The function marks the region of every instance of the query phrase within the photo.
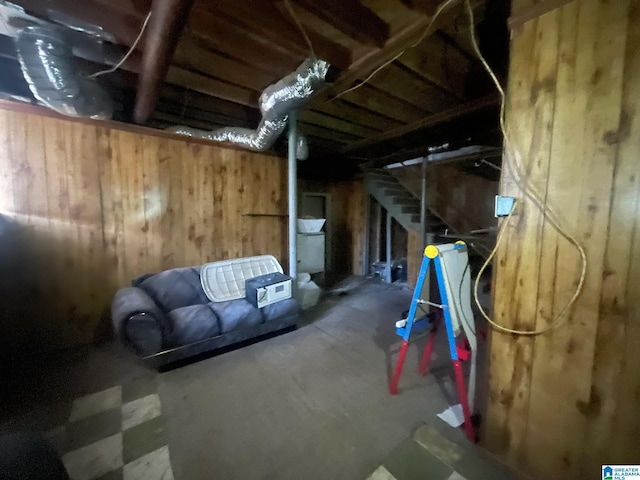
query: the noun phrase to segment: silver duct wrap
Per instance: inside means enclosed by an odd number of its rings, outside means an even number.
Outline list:
[[[283,132],[286,127],[287,116],[283,119],[274,121],[262,119],[256,130],[234,127],[226,127],[211,131],[206,131],[183,126],[170,127],[165,130],[173,133],[215,141],[233,143],[253,151],[262,151],[268,149],[279,135]]]
[[[206,131],[185,126],[166,127],[165,131],[181,135],[221,142],[229,142],[253,151],[266,151],[287,126],[287,116],[281,121],[271,121],[263,119],[257,130],[233,127],[226,127],[211,131]],[[298,135],[296,147],[296,158],[299,160],[305,160],[308,156],[308,147],[306,139],[303,135]]]
[[[323,60],[306,59],[294,72],[288,75],[276,83],[266,88],[262,93],[259,100],[260,108],[263,117],[268,118],[277,118],[288,114],[289,111],[297,109],[305,103],[312,94],[324,85],[326,76],[329,69],[329,64]]]
[[[265,151],[272,147],[274,143],[286,127],[289,112],[298,108],[304,104],[312,94],[324,85],[329,66],[327,62],[321,60],[307,59],[295,71],[264,90],[261,95],[259,101],[262,120],[256,130],[250,130],[245,128],[227,127],[211,131],[204,131],[184,126],[168,127],[167,131],[179,134],[216,141],[229,142],[254,151]],[[299,135],[296,150],[296,156],[300,161],[308,158],[308,146],[304,136]]]
[[[55,28],[39,26],[31,26],[23,29],[15,39],[17,54],[23,74],[33,95],[46,106],[64,115],[100,119],[110,119],[113,112],[113,103],[108,93],[94,80],[81,76],[73,65],[72,47],[60,37]]]

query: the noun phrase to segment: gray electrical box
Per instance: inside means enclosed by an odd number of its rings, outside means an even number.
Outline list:
[[[495,198],[495,217],[499,217],[508,216],[513,208],[515,201],[515,197],[496,195]]]

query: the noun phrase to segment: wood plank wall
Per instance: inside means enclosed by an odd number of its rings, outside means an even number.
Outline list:
[[[0,232],[0,296],[2,314],[1,341],[20,349],[26,346],[48,349],[91,342],[101,331],[108,331],[108,307],[115,290],[139,275],[173,267],[199,264],[209,261],[260,254],[274,254],[287,269],[287,209],[286,160],[271,156],[118,129],[107,123],[81,122],[0,109]]]
[[[307,180],[299,180],[299,192],[327,193],[331,195],[332,222],[331,237],[331,263],[328,267],[329,280],[337,279],[349,274],[362,275],[363,252],[365,241],[366,189],[362,180],[332,182]]]
[[[533,184],[562,217],[566,227],[584,245],[588,258],[588,268],[583,292],[562,326],[536,338],[492,332],[490,341],[489,392],[483,444],[495,453],[535,478],[558,479],[601,478],[601,464],[637,464],[640,453],[640,371],[637,358],[640,335],[640,61],[640,2],[628,0],[579,0],[549,12],[517,28],[512,34],[508,113],[508,126]],[[580,260],[574,248],[560,237],[530,202],[525,200],[510,224],[496,259],[494,317],[500,324],[513,328],[528,330],[546,327],[569,300],[580,275]],[[523,197],[508,171],[503,170],[501,193]],[[512,12],[529,5],[532,1],[514,0]]]

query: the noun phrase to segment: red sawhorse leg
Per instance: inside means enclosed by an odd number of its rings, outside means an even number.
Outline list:
[[[409,344],[408,340],[403,340],[399,353],[398,359],[392,377],[391,381],[389,385],[389,390],[392,395],[398,394],[398,385],[402,370],[405,360]]]
[[[462,370],[461,363],[459,360],[453,360],[453,365],[458,393],[459,398],[462,408],[464,420],[463,428],[466,436],[473,444],[476,441],[469,407],[466,388]]]

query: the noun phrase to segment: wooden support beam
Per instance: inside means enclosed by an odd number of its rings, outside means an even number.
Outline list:
[[[142,66],[140,73],[133,119],[138,123],[143,123],[153,111],[161,89],[167,75],[174,52],[194,0],[153,0],[150,18],[143,51]]]
[[[174,56],[173,64],[187,70],[201,72],[207,75],[233,84],[242,87],[259,92],[280,78],[276,76],[252,67],[237,60],[229,58],[202,47],[196,40],[189,36],[183,36],[179,43]]]
[[[302,35],[291,16],[281,2],[239,2],[235,0],[218,0],[215,5],[217,14],[232,23],[244,32],[250,32],[258,35],[272,45],[277,45],[289,51],[299,55],[310,56],[309,49]],[[346,70],[351,63],[351,53],[348,48],[318,33],[311,29],[307,29],[306,32],[317,56],[342,70]]]
[[[407,49],[420,40],[426,38],[437,30],[442,25],[452,21],[455,16],[459,11],[460,0],[455,0],[432,24],[430,17],[422,16],[390,38],[382,49],[372,49],[353,61],[348,71],[344,72],[337,81],[315,94],[307,105],[307,108],[314,108],[332,99],[337,95],[359,81],[359,79],[364,78],[376,69]]]
[[[368,8],[361,4],[359,0],[324,0],[320,2],[316,0],[295,0],[295,3],[350,37],[362,43],[383,47],[388,39],[390,30],[390,26]]]
[[[308,110],[304,110],[299,117],[300,121],[324,127],[329,129],[347,133],[347,134],[362,138],[368,138],[372,136],[377,135],[379,131],[350,122],[338,117],[333,117],[316,111]]]
[[[467,97],[466,86],[467,77],[474,61],[447,37],[441,34],[436,33],[414,48],[407,50],[396,62],[432,83],[456,96],[459,100],[463,100]]]
[[[248,125],[257,125],[261,117],[259,110],[255,108],[207,95],[188,89],[168,84],[162,89],[161,98],[178,103],[184,107],[195,107],[202,110],[238,119]]]
[[[348,93],[341,97],[341,100],[347,101],[360,107],[404,123],[412,123],[424,117],[425,112],[410,104],[395,97],[389,95],[384,91],[376,88],[370,85],[366,85]],[[326,105],[335,101],[317,104],[317,109],[321,109]],[[315,108],[310,106],[309,108]]]
[[[348,144],[358,140],[361,138],[346,133],[334,130],[324,127],[304,122],[299,122],[300,130],[303,134],[313,136],[320,138],[326,139],[335,143]]]
[[[340,153],[346,155],[369,148],[373,147],[382,143],[397,139],[403,136],[422,129],[427,128],[450,121],[468,114],[497,105],[500,98],[496,95],[490,95],[452,108],[426,117],[416,122],[379,134],[373,138],[367,139],[353,143],[345,147]]]
[[[575,0],[546,0],[539,3],[533,4],[526,8],[523,8],[514,13],[508,18],[507,23],[509,30],[512,30],[531,20],[538,18],[546,13],[561,7]]]
[[[202,13],[199,9],[196,14],[191,15],[186,32],[197,39],[202,47],[219,52],[223,52],[228,56],[240,60],[262,71],[274,74],[281,78],[295,69],[304,58],[303,54],[289,52],[272,43],[260,43],[259,39],[247,34],[223,18],[218,18],[208,13]]]
[[[383,115],[371,111],[357,105],[339,99],[325,104],[315,110],[333,116],[338,117],[358,125],[363,125],[379,131],[386,131],[403,125],[404,123]]]
[[[170,67],[166,79],[169,83],[187,88],[191,90],[239,104],[251,107],[257,107],[259,94],[257,92],[250,90],[203,75],[176,67]]]
[[[442,111],[457,105],[459,101],[457,97],[449,92],[419,76],[407,71],[397,64],[393,62],[369,80],[368,84],[385,92],[387,97],[394,97],[404,101],[425,113],[432,113]]]

